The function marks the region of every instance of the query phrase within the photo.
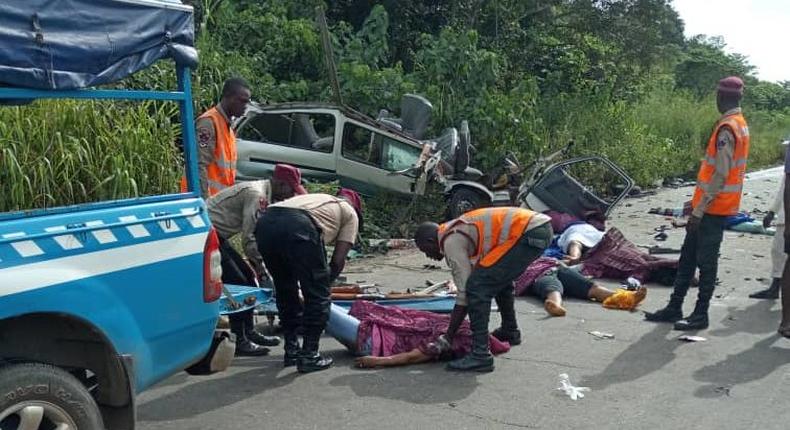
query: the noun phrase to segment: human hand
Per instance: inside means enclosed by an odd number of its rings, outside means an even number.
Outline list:
[[[775,213],[772,211],[768,211],[765,216],[762,223],[764,228],[769,228],[775,217]]]
[[[700,223],[702,219],[693,215],[689,217],[686,227],[687,232],[692,233],[697,231]]]
[[[362,357],[356,357],[355,362],[356,367],[361,368],[375,368],[377,364],[376,357],[372,356],[366,356]]]

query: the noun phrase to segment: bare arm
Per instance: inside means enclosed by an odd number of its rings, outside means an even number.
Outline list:
[[[380,357],[370,356],[360,357],[355,360],[356,367],[363,368],[388,367],[423,363],[432,360],[432,357],[425,354],[417,348],[410,351],[386,357]]]
[[[335,243],[334,251],[330,263],[330,282],[334,282],[343,270],[347,256],[353,245],[352,243],[344,241],[339,241]]]

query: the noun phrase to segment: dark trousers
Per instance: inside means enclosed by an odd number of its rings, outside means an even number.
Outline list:
[[[300,323],[304,329],[304,350],[317,349],[319,340],[328,319],[330,307],[330,272],[320,229],[306,212],[298,209],[271,207],[259,218],[256,228],[256,237],[260,253],[275,285],[277,306],[284,334],[293,336]],[[304,306],[300,303],[299,294],[300,287],[304,300]]]
[[[718,261],[725,223],[725,217],[705,214],[701,220],[697,230],[686,234],[682,248],[673,292],[670,298],[670,306],[681,307],[688,290],[696,269],[699,268],[699,288],[697,304],[694,313],[706,313],[715,288],[717,277]]]
[[[224,239],[220,239],[221,266],[222,268],[222,283],[229,284],[251,286],[256,286],[254,280],[255,274],[240,254],[231,246],[230,242]],[[246,339],[246,333],[254,329],[254,320],[253,309],[245,311],[231,314],[228,317],[232,333],[236,335],[237,339]]]
[[[468,279],[466,286],[466,292],[468,304],[468,311],[473,338],[473,354],[480,356],[489,356],[488,328],[492,299],[495,299],[503,320],[503,328],[507,330],[517,329],[514,305],[514,294],[513,281],[522,274],[528,265],[541,256],[543,251],[552,241],[552,227],[547,223],[525,233],[508,252],[504,255],[493,265],[489,267],[476,267]]]

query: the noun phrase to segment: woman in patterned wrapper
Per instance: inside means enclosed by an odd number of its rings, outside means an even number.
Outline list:
[[[360,356],[354,361],[359,368],[368,368],[407,365],[435,361],[444,361],[464,356],[471,351],[472,339],[468,321],[464,322],[450,344],[444,335],[449,323],[449,316],[422,311],[389,306],[381,306],[369,301],[359,300],[354,303],[349,312],[333,303],[326,332],[342,343],[355,355]],[[496,355],[509,351],[510,345],[489,335],[491,351]]]

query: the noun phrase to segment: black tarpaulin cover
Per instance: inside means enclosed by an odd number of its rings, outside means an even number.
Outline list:
[[[0,3],[0,85],[44,89],[71,89],[88,87],[117,81],[163,58],[171,58],[179,64],[194,67],[197,62],[197,53],[194,47],[194,29],[192,8],[176,0],[5,0]]]

